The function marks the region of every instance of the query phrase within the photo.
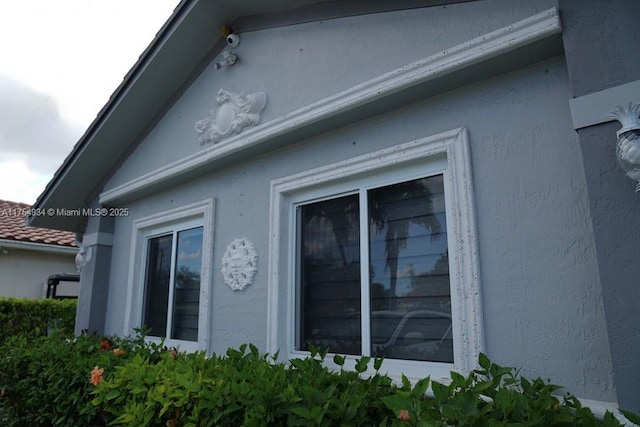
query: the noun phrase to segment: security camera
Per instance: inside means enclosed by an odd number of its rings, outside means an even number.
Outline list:
[[[233,33],[226,36],[226,41],[229,46],[234,47],[238,46],[240,42],[240,38],[239,35]]]

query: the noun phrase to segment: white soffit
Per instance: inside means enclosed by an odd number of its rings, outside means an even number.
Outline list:
[[[631,102],[636,103],[640,102],[640,80],[632,82],[603,90],[576,98],[570,99],[569,103],[573,121],[574,129],[578,129],[603,123],[615,120],[609,116],[614,109],[619,105],[625,105]]]
[[[552,8],[533,16],[391,71],[357,85],[344,91],[272,120],[156,170],[100,194],[99,201],[101,205],[111,205],[128,200],[153,188],[169,184],[182,176],[245,150],[282,136],[342,114],[367,104],[371,104],[381,101],[390,96],[440,78],[503,54],[515,51],[561,32],[561,24],[557,8]]]

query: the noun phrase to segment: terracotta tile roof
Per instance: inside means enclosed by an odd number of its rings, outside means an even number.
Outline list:
[[[0,199],[0,239],[11,240],[25,242],[40,243],[71,247],[76,246],[74,233],[27,226],[26,223],[26,216],[31,205],[3,200]]]

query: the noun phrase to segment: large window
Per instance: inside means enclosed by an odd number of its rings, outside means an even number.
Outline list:
[[[209,350],[209,306],[213,236],[213,219],[214,201],[210,199],[138,219],[133,222],[132,261],[130,265],[124,335],[131,334],[135,328],[144,328],[148,331],[147,336],[150,340],[164,340],[165,345],[174,346],[186,351]]]
[[[470,156],[466,129],[455,130],[402,144],[272,181],[271,192],[268,350],[278,352],[285,358],[306,357],[311,345],[328,349],[330,353],[347,354],[347,367],[363,355],[385,357],[383,369],[392,376],[403,374],[416,378],[430,375],[434,378],[448,377],[450,371],[468,372],[476,366],[479,352],[483,349],[482,315]]]
[[[439,174],[369,189],[359,187],[355,193],[297,205],[297,276],[296,291],[299,299],[296,332],[298,350],[307,350],[309,344],[328,349],[332,353],[371,355],[396,359],[453,362],[453,349],[447,236],[443,176]]]

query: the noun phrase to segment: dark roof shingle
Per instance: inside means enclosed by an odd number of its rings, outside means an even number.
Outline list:
[[[26,242],[39,243],[70,247],[76,246],[74,233],[34,227],[26,226],[26,217],[31,207],[29,204],[0,200],[0,239],[11,240]]]

